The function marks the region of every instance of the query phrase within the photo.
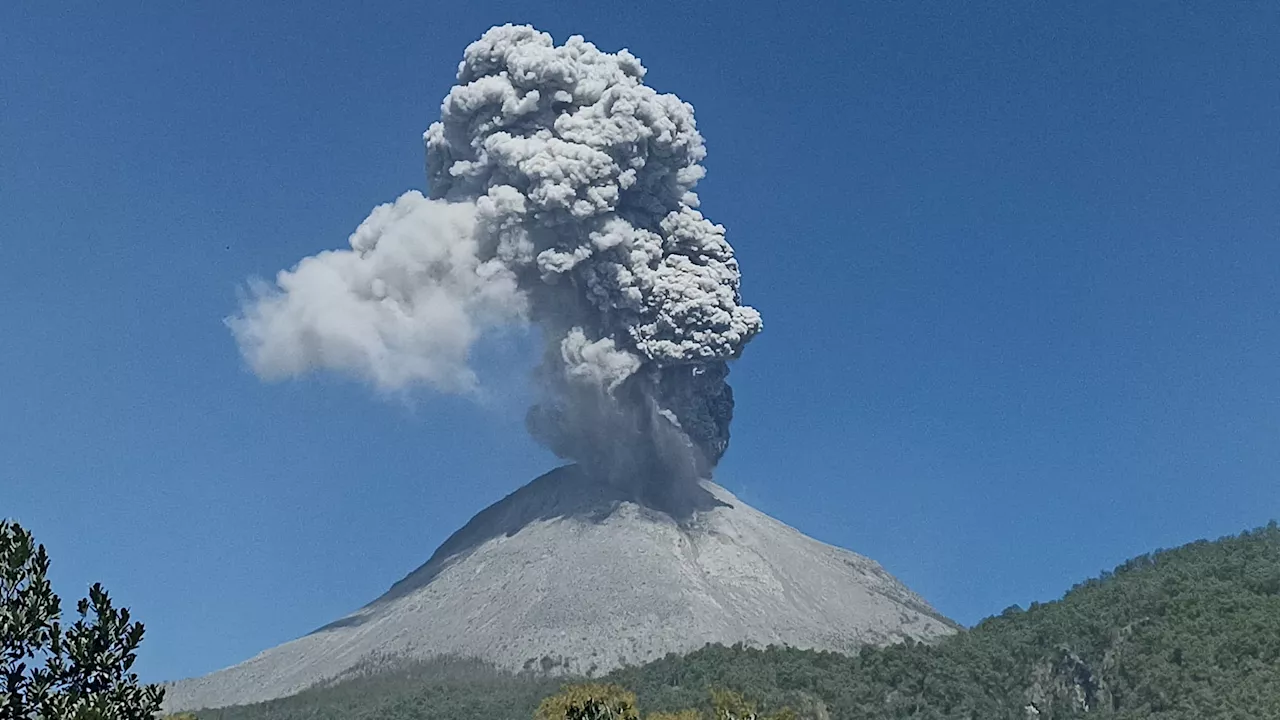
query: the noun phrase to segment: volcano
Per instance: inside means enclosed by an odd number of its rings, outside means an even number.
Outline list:
[[[505,669],[592,675],[717,643],[762,646],[773,644],[850,653],[867,644],[881,645],[905,640],[932,641],[954,632],[956,627],[871,559],[818,541],[746,505],[720,486],[705,480],[677,507],[658,510],[621,488],[596,481],[575,465],[552,470],[484,510],[442,544],[428,562],[391,587],[383,596],[348,616],[230,668],[167,686],[168,710],[221,707],[281,698],[342,676],[377,659],[425,659],[441,655],[479,658]]]

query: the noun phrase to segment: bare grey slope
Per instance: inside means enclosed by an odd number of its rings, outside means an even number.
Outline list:
[[[819,542],[742,503],[723,488],[706,481],[683,513],[661,513],[625,498],[615,488],[590,480],[572,465],[548,473],[478,514],[439,548],[429,561],[368,606],[311,634],[272,649],[231,668],[168,686],[166,707],[171,710],[243,704],[287,696],[341,675],[377,655],[422,658],[442,655],[477,657],[511,670],[553,663],[558,670],[593,674],[714,643],[778,644],[848,652],[866,644],[884,644],[907,638],[929,641],[953,632],[953,625],[869,558]]]

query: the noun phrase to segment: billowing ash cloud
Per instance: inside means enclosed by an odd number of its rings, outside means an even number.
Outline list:
[[[375,209],[350,238],[351,249],[320,253],[279,274],[275,286],[256,285],[237,316],[228,321],[253,369],[267,379],[323,368],[353,373],[389,390],[424,384],[449,392],[469,392],[477,381],[467,362],[469,348],[486,331],[515,323],[536,323],[546,341],[536,376],[543,399],[528,413],[530,432],[561,456],[583,462],[610,480],[646,485],[707,474],[726,449],[733,406],[727,364],[761,328],[760,314],[740,302],[739,268],[723,228],[701,215],[693,188],[704,174],[705,149],[689,104],[643,85],[645,69],[630,52],[604,53],[578,36],[557,47],[549,35],[524,26],[495,27],[468,47],[438,121],[425,133],[429,198],[414,191]]]

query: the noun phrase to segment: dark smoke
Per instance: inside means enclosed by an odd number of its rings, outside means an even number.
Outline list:
[[[734,403],[726,365],[762,327],[759,313],[741,303],[739,267],[722,228],[701,216],[693,187],[703,176],[705,149],[689,104],[643,85],[645,69],[630,52],[604,53],[577,36],[556,47],[550,36],[525,26],[494,27],[467,49],[439,118],[425,134],[429,197],[413,192],[375,210],[350,239],[351,249],[321,253],[278,275],[275,287],[259,285],[230,324],[250,365],[263,377],[289,376],[321,367],[355,373],[386,389],[425,383],[453,393],[474,390],[476,380],[467,363],[469,348],[485,331],[514,323],[535,322],[547,344],[535,376],[542,398],[528,413],[530,433],[562,457],[578,461],[608,480],[660,491],[709,474],[727,448]]]

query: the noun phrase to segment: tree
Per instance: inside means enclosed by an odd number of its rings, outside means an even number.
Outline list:
[[[712,688],[711,692],[714,720],[795,720],[795,713],[789,709],[784,709],[772,715],[762,716],[758,713],[756,704],[746,699],[742,694],[729,690],[720,690]]]
[[[128,609],[114,607],[106,591],[98,583],[89,589],[89,597],[77,602],[78,619],[67,629],[61,626],[61,603],[47,579],[49,560],[44,545],[36,545],[31,534],[15,523],[0,520],[0,720],[151,720],[160,709],[164,691],[157,686],[140,685],[136,674],[131,672],[144,631],[143,624],[131,621]]]
[[[617,685],[587,684],[566,686],[560,693],[544,699],[535,716],[535,720],[639,720],[635,694]],[[756,705],[737,692],[711,689],[711,716],[695,709],[687,709],[675,712],[654,713],[647,716],[647,720],[703,720],[707,717],[717,720],[795,720],[796,714],[788,708],[764,717],[757,712]]]
[[[535,716],[535,720],[639,720],[635,695],[616,685],[585,684],[566,687],[559,693],[543,700]]]

